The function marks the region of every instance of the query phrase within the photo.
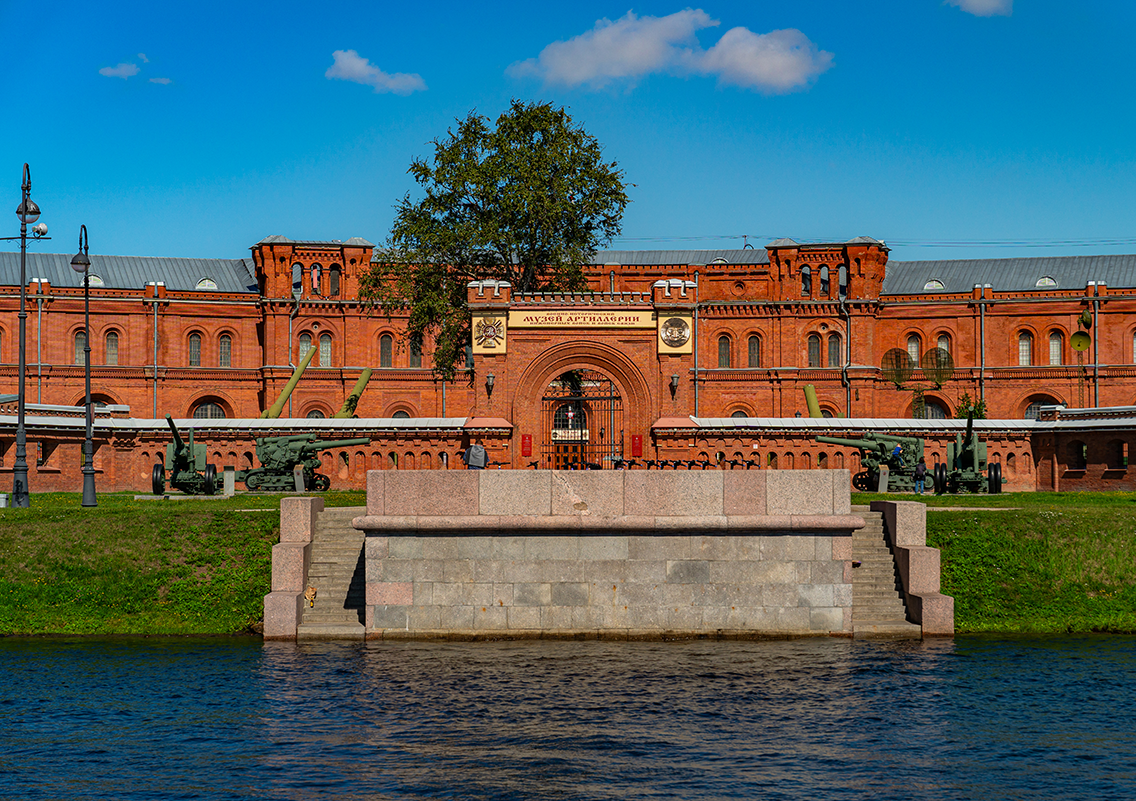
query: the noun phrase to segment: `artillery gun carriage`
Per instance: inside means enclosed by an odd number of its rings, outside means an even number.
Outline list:
[[[166,420],[174,438],[173,443],[167,443],[164,462],[154,464],[152,472],[152,490],[155,495],[162,495],[165,491],[167,474],[170,487],[192,495],[213,495],[222,486],[223,480],[218,478],[215,466],[207,462],[207,446],[203,443],[195,443],[193,428],[187,429],[186,438],[182,438],[181,433],[170,415],[166,415]]]
[[[862,470],[853,477],[852,483],[857,490],[874,492],[878,488],[882,464],[888,466],[888,479],[887,492],[915,492],[915,469],[924,455],[924,441],[918,438],[897,436],[867,431],[861,438],[852,438],[829,436],[817,436],[816,441],[824,443],[837,444],[859,449]]]
[[[325,475],[316,472],[322,463],[318,456],[321,451],[337,448],[370,444],[370,438],[358,438],[338,440],[318,440],[314,434],[302,434],[256,438],[256,455],[262,466],[239,472],[237,478],[244,481],[248,490],[275,491],[291,491],[295,489],[294,469],[302,466],[305,489],[317,491],[327,491],[330,487],[330,479]]]

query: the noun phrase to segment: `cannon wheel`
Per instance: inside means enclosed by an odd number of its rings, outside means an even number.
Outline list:
[[[995,463],[995,472],[997,487],[997,493],[1001,494],[1003,485],[1001,463]]]
[[[204,494],[210,496],[215,494],[216,486],[216,469],[214,464],[207,464],[204,473]]]
[[[988,467],[987,494],[997,494],[1001,492],[1001,468],[999,463],[991,463]]]
[[[870,483],[870,475],[866,470],[855,475],[852,480],[853,487],[861,492],[865,492],[869,491]]]
[[[311,482],[311,489],[318,492],[328,491],[330,488],[330,480],[328,476],[321,474],[315,474]]]
[[[164,467],[160,462],[153,465],[152,474],[152,490],[154,495],[164,495],[165,483]]]
[[[935,466],[934,478],[935,486],[935,492],[940,495],[946,493],[947,489],[947,471],[944,463],[940,463]]]
[[[258,490],[262,484],[263,473],[251,469],[245,479],[246,488],[251,491]]]

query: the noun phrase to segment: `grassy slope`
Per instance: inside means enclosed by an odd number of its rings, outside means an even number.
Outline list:
[[[241,496],[233,499],[171,502],[135,501],[128,495],[101,495],[98,509],[81,509],[78,494],[36,494],[32,510],[0,510],[0,634],[77,633],[216,634],[246,631],[261,619],[262,597],[269,589],[271,547],[279,538],[279,495]],[[1136,630],[1136,493],[1062,494],[1038,493],[936,498],[932,496],[887,496],[893,499],[921,500],[935,506],[1021,507],[1014,511],[929,511],[927,543],[943,552],[943,592],[955,597],[958,631],[1045,631]],[[364,505],[364,494],[331,492],[324,498],[329,506]],[[852,501],[863,504],[880,496],[857,494]]]
[[[955,507],[1001,507],[1006,511],[928,511],[927,544],[942,550],[942,592],[955,597],[956,627],[959,632],[1024,632],[1136,631],[1136,493],[1024,493],[993,496],[888,496],[893,499],[925,501],[930,506]],[[865,503],[885,496],[856,494],[853,503]]]
[[[170,502],[134,501],[132,495],[100,495],[97,509],[81,509],[78,494],[35,494],[31,510],[0,509],[0,634],[59,633],[174,634],[214,634],[242,632],[254,626],[262,617],[263,597],[269,590],[272,545],[279,541],[279,495],[241,496],[232,499]],[[364,494],[360,493],[328,493],[327,505],[364,505]]]

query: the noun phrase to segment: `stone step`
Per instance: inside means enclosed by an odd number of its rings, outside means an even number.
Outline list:
[[[363,625],[357,622],[353,624],[349,623],[308,624],[304,622],[297,627],[297,640],[363,640],[365,636],[365,630]]]
[[[853,637],[859,639],[918,639],[922,637],[921,627],[916,624],[908,623],[904,621],[895,621],[887,620],[877,621],[867,620],[857,621],[853,621]]]

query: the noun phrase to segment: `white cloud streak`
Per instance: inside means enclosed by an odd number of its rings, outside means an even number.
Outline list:
[[[818,49],[802,32],[792,29],[757,34],[742,26],[729,30],[708,51],[701,48],[695,32],[721,24],[700,9],[687,9],[663,17],[637,16],[632,11],[616,21],[601,18],[591,30],[573,38],[548,44],[537,57],[514,63],[506,71],[512,77],[538,77],[547,85],[580,86],[595,90],[618,84],[632,89],[641,78],[657,73],[686,76],[701,75],[717,77],[719,85],[731,85],[775,95],[803,89],[832,65],[833,54]]]
[[[149,82],[162,85],[168,85],[172,83],[171,79],[164,77],[159,77],[155,78],[150,78]]]
[[[325,78],[344,80],[371,86],[376,93],[391,93],[405,96],[417,91],[424,91],[428,88],[420,75],[399,73],[389,74],[370,64],[369,60],[360,56],[355,50],[338,50],[333,52],[334,63],[325,73]]]
[[[144,63],[149,63],[150,61],[144,53],[138,53],[137,55],[140,60]]]
[[[1013,0],[945,0],[946,5],[958,7],[963,11],[976,16],[986,17],[995,15],[1010,16],[1012,12]]]
[[[114,67],[104,67],[99,70],[99,74],[108,77],[114,77],[126,79],[139,73],[139,67],[133,63],[121,63]]]

